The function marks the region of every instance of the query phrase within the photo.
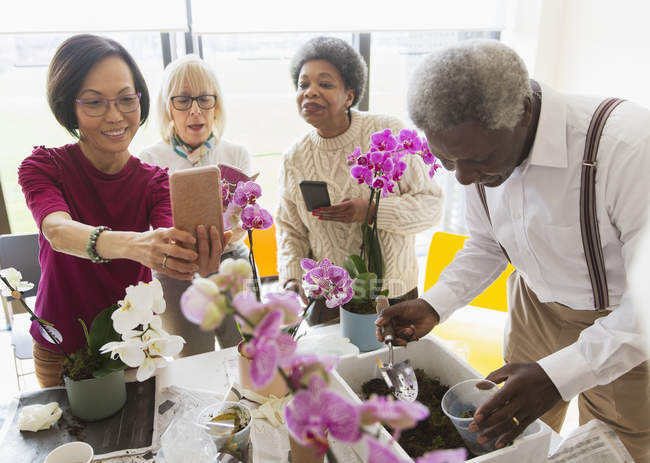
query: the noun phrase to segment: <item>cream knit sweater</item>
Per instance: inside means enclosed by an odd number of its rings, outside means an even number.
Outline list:
[[[331,203],[335,204],[346,198],[369,198],[370,192],[367,185],[360,185],[351,176],[346,161],[349,154],[359,145],[364,153],[369,149],[370,136],[375,132],[388,128],[396,135],[403,127],[402,123],[394,117],[364,113],[351,110],[351,125],[346,132],[334,138],[321,138],[314,129],[297,142],[284,154],[280,182],[280,199],[275,219],[277,230],[279,279],[283,283],[291,279],[301,280],[303,273],[300,264],[302,258],[309,257],[319,261],[327,257],[337,265],[342,265],[346,256],[360,253],[361,235],[359,222],[350,224],[331,221],[320,221],[306,209],[299,187],[301,180],[321,180],[327,183]],[[389,288],[389,297],[398,297],[416,287],[418,283],[418,267],[415,254],[415,234],[438,223],[442,210],[442,193],[440,187],[428,175],[428,168],[418,156],[406,156],[408,167],[393,194],[381,199],[377,221],[379,235],[385,266],[384,288]]]

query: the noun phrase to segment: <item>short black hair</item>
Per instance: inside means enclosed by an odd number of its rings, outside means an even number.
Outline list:
[[[144,124],[149,114],[150,99],[148,90],[143,76],[135,61],[125,48],[115,40],[90,34],[80,34],[69,38],[62,43],[55,53],[49,66],[47,80],[47,95],[48,103],[57,121],[75,138],[79,138],[77,117],[75,111],[75,100],[83,82],[92,67],[101,60],[110,56],[118,56],[124,60],[130,69],[134,80],[135,90],[141,94],[140,101],[141,114],[140,119],[140,125]]]
[[[367,65],[364,59],[352,46],[342,39],[331,37],[321,36],[312,39],[305,43],[296,53],[291,60],[290,71],[294,86],[297,88],[300,71],[305,62],[313,60],[326,60],[336,67],[343,79],[346,89],[355,91],[352,106],[356,105],[362,97],[365,90],[367,78]]]

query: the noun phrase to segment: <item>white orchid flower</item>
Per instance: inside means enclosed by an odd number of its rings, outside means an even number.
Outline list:
[[[146,380],[150,378],[155,372],[157,368],[162,368],[167,365],[167,361],[162,357],[146,357],[140,366],[137,371],[136,376],[137,381],[141,382]]]
[[[22,281],[22,276],[21,272],[11,267],[4,269],[0,270],[0,275],[5,278],[14,289],[20,292],[28,291],[34,287],[33,283]],[[11,290],[0,279],[0,287],[2,295],[6,297],[12,296]]]
[[[185,341],[181,336],[173,335],[163,337],[153,338],[146,344],[150,357],[163,356],[176,356],[182,349]]]
[[[118,303],[119,307],[111,316],[115,330],[121,334],[140,325],[147,325],[151,322],[153,315],[152,310],[154,306],[154,290],[151,285],[141,282],[136,286],[131,285],[126,288],[126,298]]]
[[[151,309],[155,314],[160,314],[165,312],[166,307],[166,303],[164,299],[162,286],[159,280],[153,278],[149,285],[152,291],[153,301]]]
[[[143,342],[148,343],[151,339],[155,338],[164,337],[168,337],[169,333],[162,329],[162,320],[160,316],[154,315],[148,327],[145,331],[140,333]]]
[[[104,345],[100,348],[100,352],[104,354],[111,351],[111,358],[115,359],[118,356],[124,363],[130,367],[136,367],[141,365],[146,360],[144,351],[145,345],[138,337],[133,337],[121,342],[110,342]]]

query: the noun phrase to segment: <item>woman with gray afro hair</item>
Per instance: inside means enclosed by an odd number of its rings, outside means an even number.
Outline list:
[[[417,298],[418,268],[415,252],[415,234],[436,224],[441,214],[441,191],[437,184],[429,179],[424,163],[406,160],[408,167],[394,194],[382,200],[382,207],[375,217],[374,210],[368,212],[369,188],[358,183],[350,174],[347,157],[357,149],[367,152],[372,134],[389,128],[396,136],[404,126],[400,120],[389,115],[373,114],[352,109],[362,97],[367,77],[367,67],[359,53],[343,40],[331,37],[317,37],[302,45],[291,61],[290,72],[296,91],[295,97],[299,116],[313,128],[283,154],[279,202],[275,220],[277,231],[279,280],[285,289],[295,291],[307,302],[301,283],[303,271],[300,260],[307,257],[320,261],[326,258],[340,267],[348,256],[359,252],[362,239],[360,224],[369,219],[376,221],[385,267],[383,284],[393,301]],[[312,210],[307,209],[301,190],[301,181],[322,181],[330,202]],[[338,316],[339,310],[327,308],[320,298],[309,312],[308,322],[312,324],[325,322]]]
[[[325,60],[332,64],[340,73],[346,88],[355,92],[350,106],[355,106],[363,96],[367,80],[367,66],[363,58],[350,44],[339,38],[322,36],[311,39],[300,48],[293,57],[290,64],[290,72],[293,84],[297,88],[300,71],[304,63],[311,60]]]
[[[473,40],[462,42],[456,45],[431,54],[422,61],[414,73],[409,86],[408,99],[408,108],[410,117],[418,127],[428,134],[447,130],[464,122],[474,120],[487,129],[513,128],[520,120],[524,112],[525,101],[531,97],[532,91],[528,73],[522,60],[513,50],[497,41],[491,40]]]

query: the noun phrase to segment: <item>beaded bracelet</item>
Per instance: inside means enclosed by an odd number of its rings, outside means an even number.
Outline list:
[[[96,244],[98,237],[102,232],[107,230],[111,231],[111,228],[104,226],[96,226],[90,234],[88,240],[86,248],[87,253],[90,259],[94,263],[106,263],[110,262],[110,259],[103,258],[98,255],[96,249]]]

